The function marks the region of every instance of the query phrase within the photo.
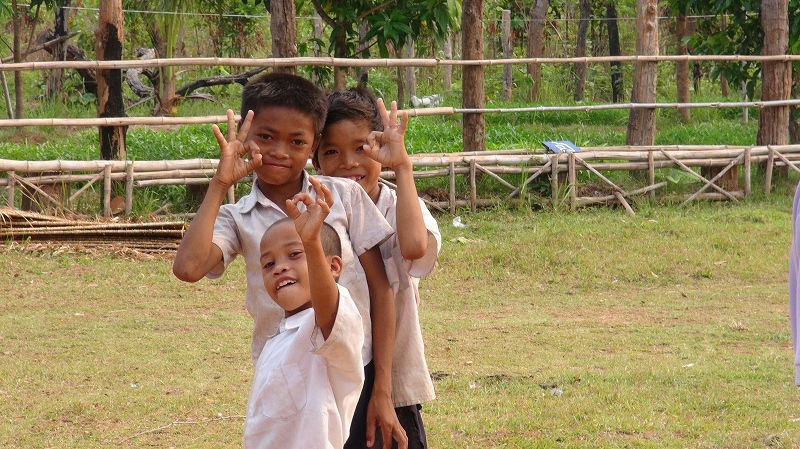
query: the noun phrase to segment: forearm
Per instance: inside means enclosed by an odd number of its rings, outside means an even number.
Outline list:
[[[374,247],[358,257],[365,271],[370,297],[370,313],[372,328],[372,336],[373,358],[375,369],[375,384],[373,390],[373,395],[384,395],[391,400],[392,390],[392,367],[395,339],[396,316],[394,296],[386,274],[384,265],[378,247]]]
[[[413,175],[413,166],[410,161],[395,168],[397,191],[396,217],[397,223],[397,238],[403,257],[408,260],[415,260],[424,256],[427,249],[428,239],[428,233],[424,222]]]
[[[327,339],[331,332],[334,325],[338,310],[339,292],[326,257],[319,240],[303,242],[306,253],[311,291],[311,302],[315,312],[316,322],[322,331],[323,337]]]
[[[202,203],[178,247],[173,265],[173,272],[176,277],[184,281],[193,282],[201,279],[217,264],[212,259],[214,223],[216,219],[221,205],[227,193],[227,188],[223,185],[212,180]]]

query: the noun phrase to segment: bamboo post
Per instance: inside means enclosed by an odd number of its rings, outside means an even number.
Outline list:
[[[104,177],[104,173],[101,173],[89,180],[86,184],[73,194],[67,199],[67,203],[71,205],[72,202],[81,194],[92,186],[95,182]]]
[[[772,146],[768,145],[768,155],[766,163],[765,183],[764,188],[764,193],[768,195],[770,193],[771,189],[772,178],[774,161],[774,154]]]
[[[8,207],[14,209],[15,207],[15,171],[9,171],[8,173],[9,177],[9,181],[6,187],[7,195],[7,203]]]
[[[125,196],[126,200],[125,207],[125,215],[127,216],[131,214],[132,210],[133,197],[134,177],[134,167],[132,161],[126,161],[126,173]]]
[[[449,206],[451,214],[455,214],[456,205],[455,194],[455,166],[454,162],[449,162],[449,202],[450,202]]]
[[[625,199],[624,196],[618,191],[614,191],[614,195],[620,203],[625,209],[627,214],[635,217],[635,213],[629,204]]]
[[[751,147],[747,147],[744,151],[745,151],[744,160],[744,180],[745,184],[744,189],[744,194],[747,198],[751,193]]]
[[[551,190],[551,197],[554,207],[558,205],[558,176],[559,154],[553,154],[551,157],[551,174],[550,178]]]
[[[110,217],[111,213],[111,189],[112,185],[111,174],[111,166],[107,164],[104,168],[103,176],[104,175],[103,202],[103,213],[105,217]]]
[[[476,175],[476,164],[473,158],[470,162],[470,175],[469,173],[470,181],[470,201],[471,211],[474,213],[477,207],[477,198]]]
[[[227,200],[229,204],[234,204],[235,202],[235,185],[231,185],[228,190],[227,193]]]
[[[655,172],[654,155],[654,151],[648,151],[648,181],[650,186],[655,185]],[[651,200],[655,200],[655,190],[651,190],[650,193]]]
[[[571,211],[575,211],[577,202],[577,178],[575,162],[575,157],[574,153],[569,153],[568,164],[568,186],[570,198],[570,207]]]

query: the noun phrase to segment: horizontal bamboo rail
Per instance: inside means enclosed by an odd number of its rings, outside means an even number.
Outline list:
[[[766,107],[800,105],[800,99],[787,100],[739,102],[679,103],[625,103],[590,105],[562,106],[547,106],[512,108],[455,108],[451,107],[419,108],[405,110],[410,117],[475,113],[487,113],[491,114],[545,112],[565,112],[569,111],[586,112],[603,110],[632,109],[666,109],[689,108],[737,108],[750,107],[762,109]],[[0,119],[0,127],[45,126],[62,126],[85,127],[112,126],[152,126],[202,124],[218,124],[227,122],[227,116],[221,115],[209,116],[171,117],[114,117],[92,118],[49,118],[27,119]],[[239,120],[241,115],[235,114],[235,121]]]
[[[177,66],[193,66],[268,67],[307,66],[390,68],[399,67],[481,66],[490,66],[522,64],[557,64],[627,62],[660,62],[693,61],[742,62],[785,62],[800,61],[800,55],[622,55],[618,56],[517,58],[468,60],[411,58],[407,59],[377,58],[364,59],[356,58],[310,57],[280,58],[229,58],[211,57],[189,58],[163,58],[114,61],[43,61],[0,64],[0,71],[42,70],[63,69],[89,69],[99,70],[139,68],[155,68]]]
[[[618,203],[631,212],[629,201],[633,195],[652,194],[666,184],[654,182],[654,170],[666,168],[680,169],[687,172],[704,184],[702,188],[689,197],[687,201],[702,198],[717,199],[719,195],[732,201],[740,197],[739,192],[725,190],[715,183],[724,172],[737,165],[744,166],[745,174],[744,196],[751,192],[751,164],[768,164],[765,191],[771,187],[771,167],[786,166],[800,173],[800,145],[763,146],[691,145],[637,146],[587,147],[578,153],[547,154],[526,149],[464,153],[418,154],[411,156],[415,179],[450,178],[450,190],[439,198],[428,198],[430,207],[454,212],[456,207],[467,205],[473,208],[492,200],[478,198],[476,180],[479,173],[487,175],[512,191],[505,199],[512,199],[538,177],[546,176],[550,179],[551,201],[557,203],[560,189],[568,188],[571,208],[600,203]],[[24,161],[0,159],[0,173],[7,172],[7,177],[0,177],[0,186],[5,186],[7,202],[10,206],[14,204],[16,188],[32,190],[54,205],[60,202],[43,189],[45,185],[86,183],[65,202],[69,204],[102,178],[104,213],[110,215],[111,181],[125,182],[125,212],[130,213],[134,187],[208,184],[219,161],[215,159],[198,158],[189,160],[161,161]],[[608,179],[606,173],[617,170],[648,171],[649,185],[628,192]],[[587,171],[613,193],[589,197],[578,197],[578,171]],[[468,199],[457,198],[455,179],[458,175],[465,177],[470,190]],[[693,170],[699,167],[721,167],[724,171],[709,181]],[[521,185],[513,185],[501,175],[524,175],[528,177]],[[387,183],[395,179],[393,171],[384,171],[381,178]],[[235,199],[231,189],[227,199],[232,203]],[[566,173],[567,182],[559,178]]]

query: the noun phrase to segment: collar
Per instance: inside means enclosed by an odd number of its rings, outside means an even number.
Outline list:
[[[280,327],[280,332],[291,330],[299,328],[302,324],[308,320],[309,318],[313,320],[313,313],[314,311],[312,307],[299,312],[289,317],[282,320]]]
[[[395,200],[393,194],[393,190],[389,187],[384,184],[379,184],[379,195],[377,203],[376,201],[376,206],[381,213],[385,215],[388,210],[395,204]]]
[[[254,179],[252,183],[251,193],[244,198],[244,202],[241,209],[241,213],[248,213],[258,204],[264,207],[271,207],[281,210],[273,201],[270,201],[258,187],[257,176],[254,175]],[[309,179],[310,174],[304,169],[302,175],[303,178],[301,191],[307,192],[311,192],[311,185]]]

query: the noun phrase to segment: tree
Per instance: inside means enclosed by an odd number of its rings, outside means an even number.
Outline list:
[[[145,19],[145,25],[156,53],[156,58],[174,58],[183,23],[183,13],[188,11],[195,3],[189,0],[126,0],[123,7],[127,9],[135,9],[158,12],[151,18]],[[175,113],[180,99],[175,93],[176,85],[176,79],[175,68],[171,66],[159,67],[155,87],[159,105],[156,115],[171,115]]]
[[[657,0],[637,0],[636,41],[636,55],[658,55],[658,49]],[[655,136],[655,108],[630,108],[626,139],[626,145],[653,145]],[[637,61],[631,99],[631,103],[654,103],[656,96],[657,61]]]
[[[272,0],[270,3],[270,27],[272,39],[272,44],[273,56],[279,58],[292,58],[298,56],[295,6],[294,0]],[[297,68],[294,66],[279,66],[274,71],[279,72],[297,74]]]
[[[576,57],[586,57],[586,44],[588,28],[591,14],[591,7],[590,0],[579,0],[580,17],[575,54]],[[575,63],[575,83],[574,100],[579,102],[584,100],[584,91],[586,80],[586,74],[587,64],[584,62]]]
[[[617,10],[614,1],[609,1],[606,5],[606,10],[607,28],[609,44],[609,56],[621,56],[620,40],[617,19]],[[612,90],[612,97],[614,104],[622,100],[622,89],[623,85],[622,74],[622,66],[620,61],[612,61],[610,64],[610,74]]]
[[[327,0],[312,0],[316,12],[331,29],[329,50],[338,58],[354,57],[365,48],[377,46],[382,57],[389,57],[390,48],[399,49],[411,38],[428,32],[443,43],[449,29],[454,28],[460,16],[460,2],[456,0],[416,0],[375,2],[370,0],[353,0],[346,2]],[[345,87],[344,71],[337,67],[334,71],[334,88],[341,89]],[[368,22],[369,30],[364,38],[364,42],[360,42],[359,27],[360,22]]]
[[[535,0],[529,11],[530,20],[529,24],[527,58],[542,58],[543,52],[544,30],[547,11],[549,6],[549,0]],[[527,65],[527,70],[532,79],[532,85],[530,93],[530,100],[535,101],[539,100],[541,89],[541,63],[531,63]]]
[[[465,0],[463,7],[462,36],[462,60],[478,60],[483,59],[483,27],[482,22],[483,0]],[[480,65],[465,65],[463,69],[462,84],[463,97],[462,102],[465,109],[482,109],[485,103],[484,86],[484,68]],[[464,151],[474,151],[485,150],[485,122],[483,113],[464,113],[463,118],[462,134]]]
[[[788,12],[788,0],[761,0],[760,19],[763,31],[762,55],[782,55],[787,53],[789,39]],[[756,145],[784,145],[789,143],[789,106],[774,106],[765,108],[759,113],[759,125]],[[762,93],[761,97],[763,101],[784,100],[790,98],[791,84],[791,66],[789,62],[777,61],[763,61],[762,66]]]

